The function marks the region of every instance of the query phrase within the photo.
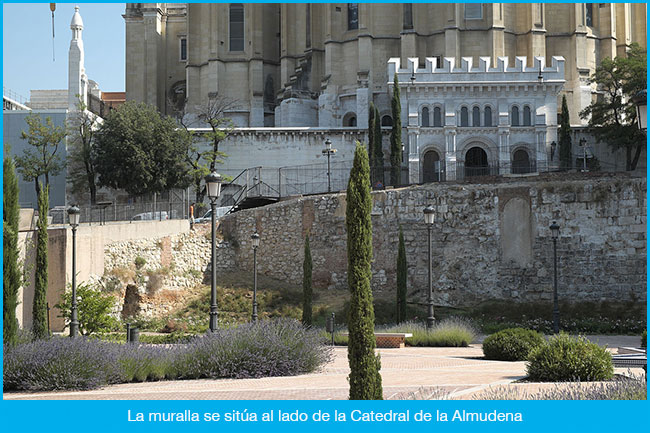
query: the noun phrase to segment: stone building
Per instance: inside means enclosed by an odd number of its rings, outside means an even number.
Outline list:
[[[572,125],[584,124],[577,113],[595,98],[595,88],[587,80],[603,58],[623,55],[632,41],[646,47],[646,4],[602,3],[556,3],[392,4],[341,3],[323,4],[279,4],[127,3],[125,14],[126,30],[126,98],[151,103],[167,114],[187,100],[187,112],[191,113],[217,93],[235,99],[239,102],[228,114],[239,127],[366,127],[369,102],[377,104],[386,125],[390,124],[390,97],[386,64],[390,57],[399,57],[404,65],[408,58],[420,58],[419,68],[425,68],[425,58],[434,58],[441,68],[443,58],[452,58],[459,66],[463,57],[470,57],[477,66],[481,56],[488,56],[489,67],[497,67],[498,59],[505,56],[513,66],[518,56],[526,56],[530,68],[536,56],[551,60],[555,56],[566,58],[564,87],[559,97],[567,95]]]
[[[407,120],[409,177],[411,183],[461,179],[466,176],[508,174],[522,174],[545,170],[549,165],[557,167],[560,153],[555,151],[557,136],[557,96],[565,82],[565,60],[561,57],[553,57],[551,65],[546,67],[545,57],[535,57],[533,67],[527,67],[527,57],[516,57],[514,66],[509,66],[507,57],[499,57],[495,68],[490,67],[490,57],[480,57],[478,65],[474,66],[471,57],[464,57],[461,64],[456,67],[454,58],[444,58],[444,65],[437,67],[437,58],[427,58],[425,68],[419,68],[419,58],[410,58],[408,65],[402,69],[400,58],[389,59],[388,76],[397,76],[401,92],[401,106]]]

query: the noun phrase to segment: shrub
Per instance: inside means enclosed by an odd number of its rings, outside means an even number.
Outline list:
[[[32,311],[32,331],[35,338],[44,338],[49,336],[47,309],[48,265],[48,243],[47,220],[47,214],[49,206],[49,186],[39,188],[41,189],[38,195],[38,205],[39,217],[37,223],[37,230],[38,234],[36,248],[35,268],[34,281],[34,293]]]
[[[547,342],[530,352],[527,368],[527,372],[530,380],[546,382],[551,381],[595,381],[611,379],[613,375],[613,366],[611,356],[607,350],[589,341],[583,337],[572,337],[567,334],[562,333],[553,337]]]
[[[77,286],[76,290],[78,301],[78,312],[79,330],[82,335],[89,335],[96,332],[115,330],[118,326],[118,321],[110,315],[115,303],[115,299],[112,295],[101,293],[100,288],[96,288],[87,283],[82,283]],[[61,302],[54,306],[61,310],[61,315],[66,321],[66,326],[68,326],[71,319],[71,307],[72,295],[70,290],[63,294]]]
[[[134,263],[136,267],[136,269],[141,270],[139,269],[143,268],[146,263],[146,261],[143,257],[139,256],[138,255],[135,259]]]
[[[527,359],[531,351],[544,343],[545,341],[542,335],[535,331],[521,328],[505,329],[489,336],[483,341],[483,351],[486,359],[508,361],[522,361]]]
[[[18,345],[14,347],[4,346],[3,370],[4,390],[35,390],[90,389],[109,384],[137,381],[168,379],[221,378],[243,378],[292,375],[313,371],[331,359],[331,348],[324,346],[317,331],[303,327],[298,321],[285,319],[244,325],[228,330],[220,330],[203,337],[196,337],[185,345],[159,347],[134,344],[120,344],[105,342],[95,338],[54,338]]]
[[[383,329],[378,332],[398,332],[413,333],[412,337],[406,338],[405,343],[410,346],[429,347],[466,347],[473,341],[476,336],[476,331],[470,323],[460,318],[452,317],[438,322],[429,332],[423,324],[413,322],[409,322]]]
[[[482,400],[645,400],[647,393],[647,383],[644,376],[633,376],[609,382],[589,383],[570,383],[554,384],[553,388],[540,390],[536,392],[527,392],[525,388],[509,386],[493,388],[478,394],[472,398]]]
[[[51,338],[17,346],[8,350],[5,348],[3,363],[3,390],[36,390],[91,389],[106,384],[120,382],[122,377],[118,364],[118,352],[113,344],[79,338],[74,339],[64,338]]]
[[[305,328],[296,320],[280,319],[269,321],[263,321],[256,324],[245,324],[229,330],[220,330],[192,340],[175,359],[174,366],[180,378],[188,379],[207,378],[254,378],[268,376],[286,376],[313,371],[330,359],[331,349],[323,345],[318,331]]]

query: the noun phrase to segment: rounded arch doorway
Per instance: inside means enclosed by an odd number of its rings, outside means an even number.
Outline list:
[[[468,150],[465,156],[465,169],[464,171],[465,177],[480,176],[489,175],[489,166],[487,152],[479,146],[474,146]]]
[[[519,149],[514,152],[512,159],[512,168],[511,172],[514,174],[524,174],[532,172],[531,162],[527,151],[523,149]]]
[[[425,152],[423,160],[423,183],[438,182],[442,181],[443,163],[438,152],[434,150],[429,150]]]

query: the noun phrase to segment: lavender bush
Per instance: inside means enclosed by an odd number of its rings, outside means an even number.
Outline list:
[[[55,338],[4,348],[3,368],[4,390],[33,390],[92,389],[106,384],[165,379],[214,378],[254,378],[268,376],[294,375],[313,371],[331,359],[331,348],[324,346],[317,331],[305,328],[296,320],[281,319],[273,321],[262,321],[256,325],[248,324],[196,338],[184,345],[153,346],[109,343],[89,338]]]
[[[105,384],[120,382],[122,377],[118,362],[119,357],[114,345],[85,339],[52,338],[48,340],[41,340],[30,343],[19,345],[13,348],[4,347],[3,368],[3,390],[50,390],[73,389],[91,389]]]
[[[193,340],[176,356],[173,367],[179,378],[254,378],[268,376],[284,376],[310,372],[331,359],[331,349],[323,345],[318,331],[303,327],[297,320],[279,319],[272,321],[264,321],[257,324],[246,324],[230,330],[221,330]]]

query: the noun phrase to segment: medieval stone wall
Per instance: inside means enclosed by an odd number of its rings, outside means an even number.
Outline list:
[[[560,299],[569,300],[613,300],[646,299],[646,179],[626,175],[572,174],[513,178],[490,184],[438,183],[373,193],[373,291],[394,292],[399,225],[404,229],[407,255],[409,297],[421,301],[427,286],[427,229],[423,221],[423,208],[431,203],[437,208],[436,221],[432,231],[433,279],[436,305],[467,305],[494,298],[522,301],[551,300],[553,284],[553,245],[548,227],[556,219],[562,230],[557,243]],[[302,276],[303,244],[306,233],[310,233],[314,286],[321,288],[346,288],[346,266],[345,193],[300,198],[230,215],[222,219],[221,227],[224,237],[234,250],[236,265],[243,270],[252,270],[252,251],[250,236],[256,229],[262,238],[258,252],[258,270],[264,274],[300,284]]]

